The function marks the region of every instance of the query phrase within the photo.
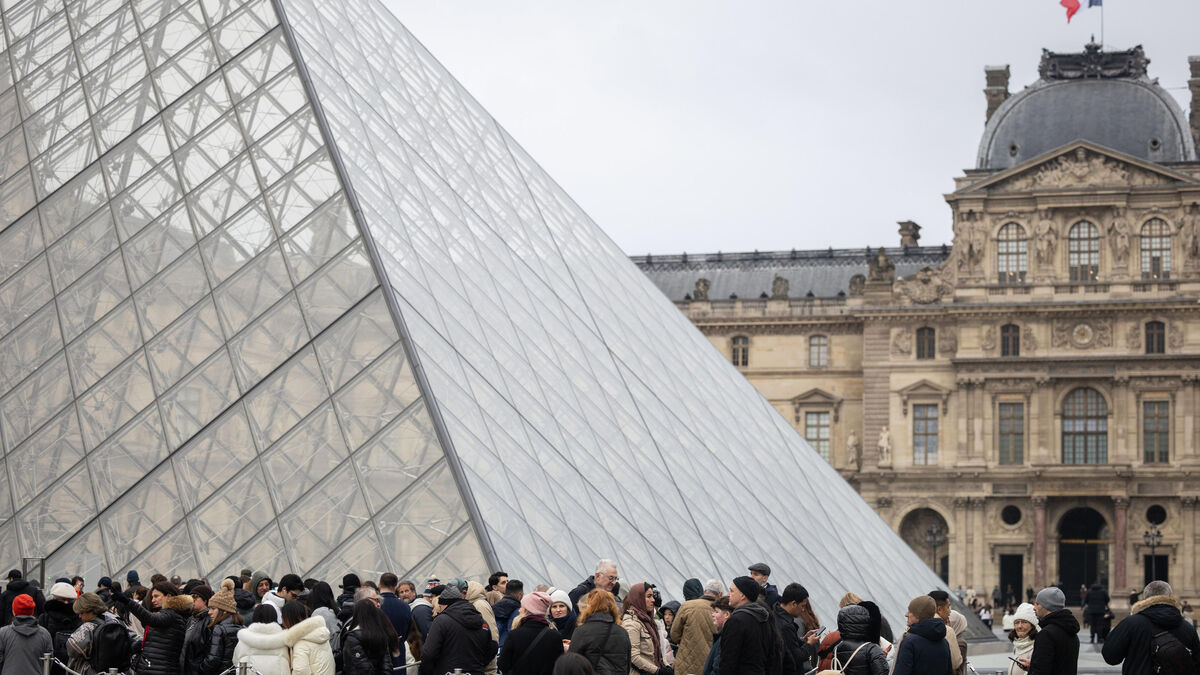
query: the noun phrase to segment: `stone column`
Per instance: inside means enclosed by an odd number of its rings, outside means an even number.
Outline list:
[[[1195,531],[1197,498],[1193,495],[1181,497],[1181,507],[1183,519],[1183,538],[1182,549],[1178,557],[1182,559],[1184,572],[1182,586],[1176,591],[1177,595],[1194,596],[1200,586],[1196,580],[1196,535]]]
[[[1046,539],[1047,535],[1046,526],[1047,515],[1046,510],[1047,498],[1043,496],[1035,496],[1031,499],[1035,512],[1035,552],[1034,575],[1036,588],[1040,590],[1046,586]]]
[[[1129,498],[1124,496],[1113,497],[1114,505],[1114,543],[1112,552],[1114,564],[1114,577],[1109,587],[1113,589],[1126,589],[1126,565],[1128,556],[1126,540],[1127,531],[1127,508],[1130,502]]]

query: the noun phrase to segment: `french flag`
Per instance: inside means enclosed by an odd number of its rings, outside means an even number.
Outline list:
[[[1070,22],[1071,18],[1081,9],[1081,0],[1060,0],[1060,4],[1066,9],[1068,22]],[[1088,7],[1102,6],[1102,0],[1087,0]]]

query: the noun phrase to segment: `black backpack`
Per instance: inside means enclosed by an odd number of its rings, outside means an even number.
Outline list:
[[[123,624],[115,621],[105,620],[93,630],[91,641],[91,650],[89,658],[89,665],[92,670],[100,673],[104,673],[113,668],[123,673],[128,672],[131,664],[133,653],[132,646],[129,634]]]
[[[1151,659],[1153,671],[1156,675],[1187,675],[1194,672],[1194,668],[1191,651],[1170,631],[1164,630],[1153,635],[1151,642]]]

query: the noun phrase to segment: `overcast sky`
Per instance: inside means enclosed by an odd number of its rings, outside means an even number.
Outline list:
[[[953,189],[952,179],[974,163],[985,115],[983,65],[1011,64],[1014,93],[1034,81],[1041,50],[1080,51],[1093,33],[1100,39],[1101,9],[1082,9],[1069,25],[1057,0],[921,0],[910,1],[708,0],[519,0],[384,0],[400,19],[599,224],[629,254],[800,249],[898,244],[896,221],[912,219],[924,226],[922,244],[950,242],[950,212],[941,195]],[[1188,54],[1200,54],[1199,0],[1106,0],[1104,44],[1118,50],[1142,44],[1151,60],[1150,71],[1187,109]]]

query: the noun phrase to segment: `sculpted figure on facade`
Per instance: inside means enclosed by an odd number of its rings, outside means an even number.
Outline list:
[[[1193,262],[1200,262],[1200,216],[1198,212],[1200,208],[1197,204],[1193,203],[1186,208],[1185,215],[1180,219],[1179,233],[1183,247],[1183,254],[1186,260]]]
[[[1126,218],[1126,208],[1114,208],[1113,219],[1108,228],[1108,233],[1110,238],[1113,255],[1115,262],[1122,265],[1127,262],[1130,249],[1130,226]]]
[[[885,426],[881,429],[877,445],[878,453],[878,466],[890,466],[891,462],[891,454],[892,448],[889,428]]]
[[[701,278],[696,281],[693,293],[693,300],[700,301],[705,301],[709,300],[708,293],[711,287],[710,281],[704,278]]]
[[[902,328],[897,331],[892,340],[892,350],[894,354],[904,356],[912,353],[913,341],[912,331]]]
[[[953,293],[954,287],[943,278],[939,272],[929,267],[925,267],[919,271],[912,277],[902,280],[899,287],[900,292],[915,304],[930,304],[938,302],[944,297]]]
[[[894,280],[895,276],[895,266],[892,260],[887,255],[881,246],[876,255],[869,263],[869,280],[873,282],[890,282]]]
[[[781,276],[776,276],[774,279],[772,284],[771,299],[787,299],[789,292],[789,281],[785,278]]]
[[[957,271],[970,275],[981,271],[980,267],[984,259],[987,235],[978,221],[978,215],[973,211],[968,211],[961,215],[954,228],[954,242],[955,250],[954,255],[957,259]]]
[[[996,349],[997,342],[997,338],[995,326],[988,326],[983,331],[981,339],[981,347],[984,352],[990,352]]]
[[[849,281],[849,296],[860,296],[863,294],[866,278],[863,274],[854,274]]]
[[[1051,217],[1051,212],[1047,210],[1042,212],[1041,216],[1034,229],[1035,237],[1035,250],[1038,263],[1043,266],[1053,265],[1054,255],[1058,241],[1057,227]]]
[[[847,466],[852,470],[858,470],[860,463],[860,447],[859,440],[854,430],[851,430],[846,444],[847,456]]]

